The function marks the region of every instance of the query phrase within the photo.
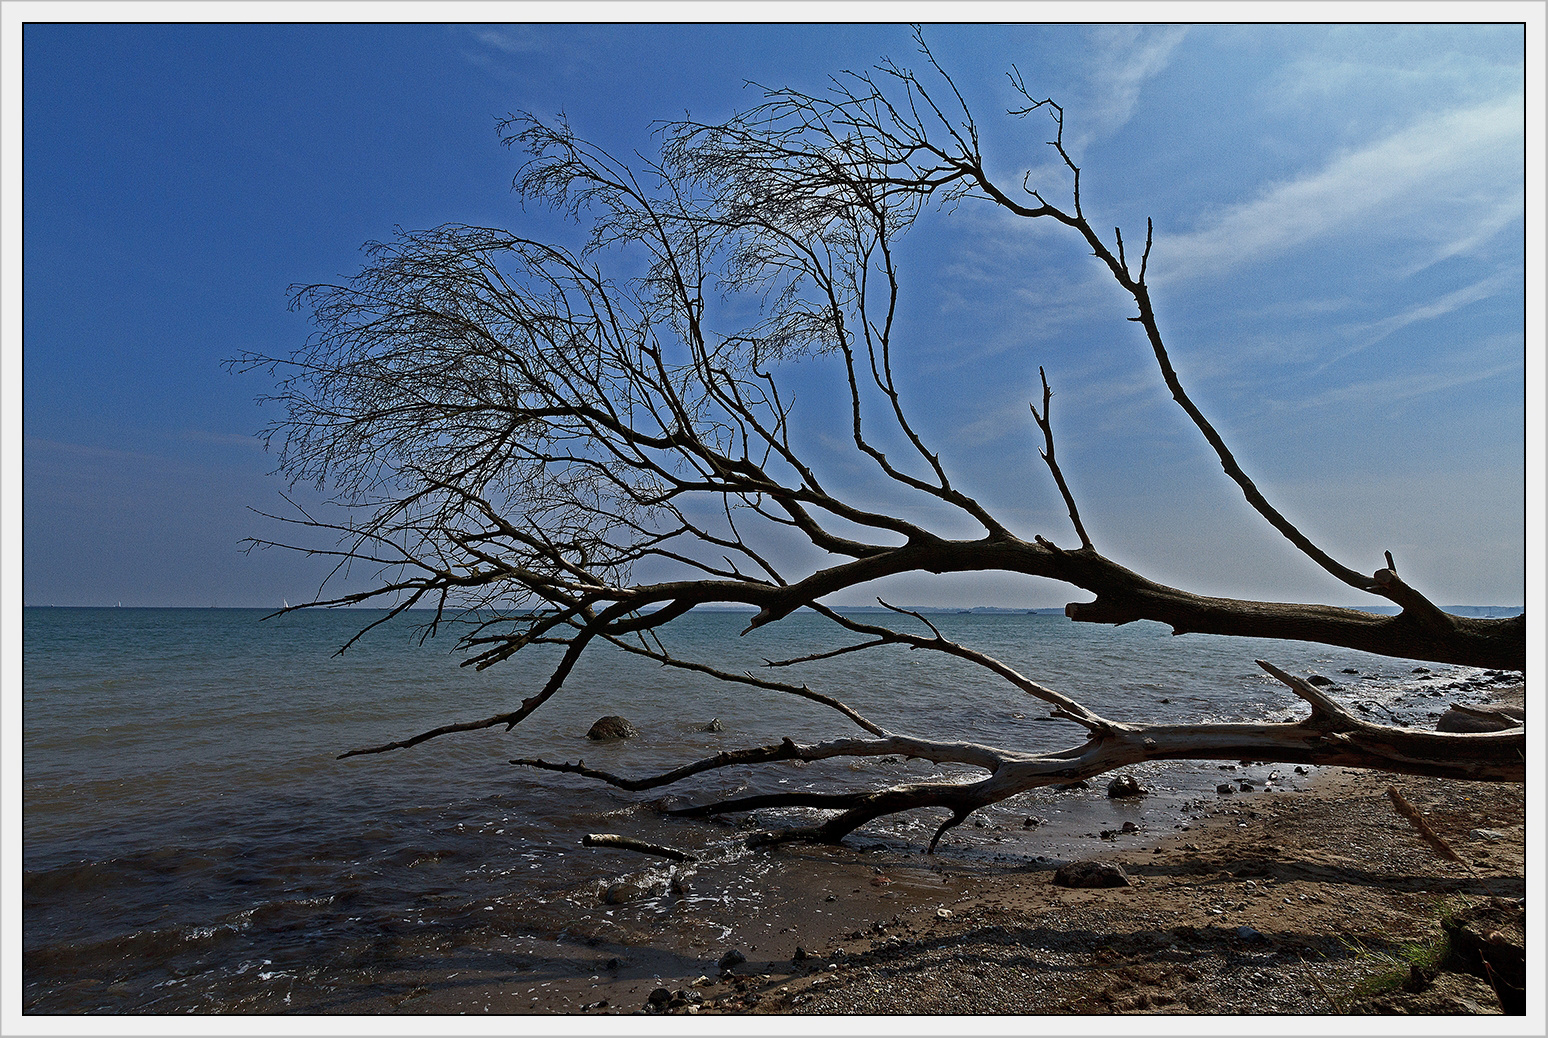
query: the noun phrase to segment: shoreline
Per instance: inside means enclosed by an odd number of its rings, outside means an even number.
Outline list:
[[[1493,898],[1525,899],[1525,787],[1320,768],[1296,789],[1225,795],[1199,809],[1188,830],[1141,832],[1133,842],[1100,841],[1081,857],[1118,863],[1133,885],[1108,889],[1069,889],[1051,882],[1059,859],[896,852],[861,836],[840,847],[793,845],[683,871],[676,901],[654,913],[627,905],[599,929],[564,948],[563,965],[522,974],[468,974],[342,1011],[414,1014],[566,1014],[578,1016],[804,1014],[1247,1014],[1309,1015],[1405,1011],[1372,1003],[1361,987],[1439,937],[1441,911]],[[1389,802],[1387,787],[1395,785],[1466,862],[1440,859]],[[757,906],[718,919],[714,891],[756,884]],[[1446,1012],[1498,1012],[1481,981],[1462,988]],[[716,964],[731,950],[744,957],[723,974]],[[678,999],[650,1003],[657,988]]]
[[[684,822],[656,815],[663,802],[609,797],[574,816],[586,822],[513,861],[502,829],[459,858],[462,843],[409,832],[393,858],[376,859],[406,891],[386,903],[403,907],[384,917],[370,885],[331,885],[321,901],[255,896],[257,908],[220,918],[211,930],[166,926],[110,939],[160,972],[143,994],[98,965],[115,946],[29,950],[26,1015],[62,1012],[400,1015],[455,1020],[484,1015],[556,1015],[582,1030],[625,1028],[628,1021],[589,1021],[597,1016],[755,1014],[1331,1013],[1334,1000],[1346,1007],[1360,977],[1388,968],[1408,945],[1437,935],[1438,902],[1524,894],[1524,787],[1446,782],[1247,762],[1211,762],[1137,775],[1154,795],[1116,801],[1105,796],[1106,774],[1084,789],[1039,789],[986,809],[946,835],[934,856],[923,850],[940,817],[917,812],[898,823],[857,831],[838,846],[795,844],[746,850],[746,836],[784,821],[775,816]],[[1449,701],[1498,701],[1508,690],[1472,680],[1434,689],[1417,685],[1411,698],[1367,697],[1370,708],[1438,719]],[[1051,883],[1060,864],[1092,858],[1122,863],[1134,882],[1126,888],[1071,890]],[[696,852],[702,860],[679,865],[604,846],[580,851],[581,836],[599,827]],[[1392,781],[1471,865],[1439,860],[1384,796]],[[245,863],[192,860],[225,881],[274,882]],[[217,986],[223,961],[240,982]],[[900,778],[870,769],[865,780]]]

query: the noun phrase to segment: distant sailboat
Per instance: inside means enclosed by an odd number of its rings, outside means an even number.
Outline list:
[[[289,605],[288,600],[282,598],[283,607],[286,609],[292,608]]]

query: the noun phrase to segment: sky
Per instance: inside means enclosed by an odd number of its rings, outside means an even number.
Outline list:
[[[306,315],[288,309],[288,285],[346,278],[362,266],[361,243],[447,222],[495,225],[570,242],[583,232],[555,214],[521,206],[510,187],[521,157],[501,146],[495,123],[511,111],[558,116],[615,154],[650,153],[657,119],[722,119],[762,98],[758,84],[822,91],[829,75],[884,60],[923,65],[903,25],[27,24],[22,39],[22,591],[26,605],[269,606],[309,599],[326,570],[320,560],[278,550],[245,552],[243,540],[279,532],[258,513],[283,511],[285,484],[254,434],[281,415],[256,403],[272,383],[222,364],[243,351],[286,354],[308,335]],[[948,25],[926,25],[926,39],[975,112],[990,169],[1008,183],[1058,184],[1045,121],[1007,118],[1012,65],[1033,93],[1060,101],[1088,216],[1135,243],[1154,220],[1150,279],[1162,329],[1182,380],[1272,502],[1339,560],[1371,573],[1391,550],[1403,578],[1440,603],[1521,605],[1526,597],[1527,270],[1525,33],[1520,25]],[[1151,578],[1198,592],[1278,600],[1372,604],[1320,572],[1252,513],[1163,385],[1125,297],[1069,232],[970,203],[926,216],[905,241],[898,359],[905,402],[954,477],[1020,535],[1077,545],[1029,414],[1041,365],[1053,386],[1058,456],[1098,550]],[[1047,607],[1090,596],[1021,576],[902,577],[880,590],[893,600],[925,605]],[[830,369],[813,362],[791,372],[806,444],[835,481],[859,499],[886,506],[897,495],[838,451]],[[838,601],[873,602],[873,586]]]

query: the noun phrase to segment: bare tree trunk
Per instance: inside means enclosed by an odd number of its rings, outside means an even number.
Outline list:
[[[838,815],[818,825],[765,836],[763,841],[793,839],[835,842],[878,817],[924,808],[943,808],[952,812],[930,843],[932,852],[943,833],[963,822],[973,811],[1032,789],[1075,782],[1121,768],[1158,760],[1257,760],[1276,763],[1352,767],[1474,781],[1522,782],[1525,778],[1525,729],[1471,734],[1451,734],[1375,724],[1360,719],[1307,682],[1260,660],[1259,664],[1311,705],[1311,714],[1301,722],[1176,725],[1120,724],[1084,711],[1075,715],[1061,706],[1055,715],[1084,724],[1090,737],[1083,744],[1061,751],[1032,754],[968,743],[939,742],[889,734],[869,739],[841,739],[801,746],[786,738],[781,744],[723,753],[658,776],[632,780],[577,764],[518,758],[512,764],[588,777],[630,790],[656,788],[718,768],[786,760],[814,761],[844,757],[901,756],[976,766],[989,772],[983,779],[966,783],[926,782],[853,793],[790,792],[758,795],[675,809],[670,814],[693,817],[785,807],[806,807],[837,811]]]

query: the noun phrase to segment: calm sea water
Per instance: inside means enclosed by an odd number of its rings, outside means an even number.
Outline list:
[[[402,950],[427,933],[453,936],[493,925],[563,946],[575,911],[618,877],[578,842],[584,832],[613,831],[731,853],[737,825],[665,819],[647,805],[663,793],[630,795],[578,779],[509,766],[512,756],[538,756],[642,775],[737,746],[860,733],[835,713],[793,697],[722,685],[616,652],[595,652],[580,665],[563,692],[519,727],[447,736],[409,750],[337,761],[339,752],[505,711],[540,685],[554,656],[531,653],[480,673],[459,666],[446,637],[420,644],[409,624],[380,629],[339,657],[333,652],[373,615],[363,611],[294,614],[261,622],[262,610],[26,609],[24,624],[24,993],[27,1012],[328,1011],[327,992],[415,969]],[[1147,622],[1116,629],[1074,624],[1057,615],[933,615],[943,631],[1120,720],[1287,719],[1301,704],[1253,664],[1255,657],[1335,677],[1371,717],[1424,721],[1482,675],[1468,668],[1416,664],[1321,646],[1231,638],[1179,637]],[[895,731],[1029,748],[1075,745],[1081,732],[984,672],[928,653],[899,651],[850,655],[800,668],[800,678]],[[1099,789],[1086,794],[1029,793],[983,813],[989,827],[955,829],[942,854],[1031,856],[1056,851],[1112,812]],[[697,611],[672,624],[664,638],[673,651],[737,670],[843,643],[830,623],[807,613],[741,639],[745,615]],[[687,799],[816,786],[846,788],[952,772],[929,764],[870,760],[708,775],[669,792]],[[1214,790],[1214,765],[1149,765],[1139,777],[1177,802]],[[871,826],[859,837],[915,854],[942,818],[922,811]],[[583,735],[599,715],[625,714],[643,733],[629,742],[589,744]],[[1031,813],[1055,821],[1023,836],[1017,823]],[[755,861],[738,897],[758,899]],[[744,824],[791,821],[767,814]]]

